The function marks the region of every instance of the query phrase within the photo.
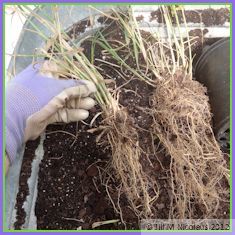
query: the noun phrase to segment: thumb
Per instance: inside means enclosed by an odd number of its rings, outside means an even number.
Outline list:
[[[95,84],[93,82],[86,80],[81,80],[67,79],[69,80],[63,79],[59,79],[61,80],[57,80],[59,86],[63,87],[63,91],[64,90],[68,88],[82,86],[84,86],[84,89],[87,89],[88,96],[89,95],[93,93],[97,91]]]

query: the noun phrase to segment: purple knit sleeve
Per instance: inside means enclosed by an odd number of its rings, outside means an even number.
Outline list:
[[[24,131],[26,124],[26,119],[32,114],[40,110],[40,106],[39,102],[37,98],[31,91],[24,87],[19,84],[11,84],[7,87],[6,96],[6,151],[10,161],[12,163],[23,142],[24,138]]]

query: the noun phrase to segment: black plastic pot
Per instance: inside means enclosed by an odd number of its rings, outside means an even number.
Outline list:
[[[196,79],[207,87],[212,111],[213,115],[213,123],[215,135],[220,144],[222,149],[229,152],[230,146],[230,138],[229,140],[230,132],[230,85],[229,87],[230,81],[230,41],[229,37],[224,39],[220,40],[213,44],[202,54],[197,63],[195,69],[195,75]]]

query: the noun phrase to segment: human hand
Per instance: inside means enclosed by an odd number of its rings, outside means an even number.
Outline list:
[[[56,122],[65,122],[65,123],[87,119],[89,112],[87,111],[95,105],[95,101],[89,96],[96,91],[96,87],[92,82],[83,80],[61,79],[59,80],[48,76],[42,75],[39,71],[40,66],[36,65],[37,66],[30,65],[25,70],[20,73],[8,84],[6,92],[6,151],[11,163],[14,161],[17,152],[23,143],[31,139],[36,139],[45,129],[47,125]]]

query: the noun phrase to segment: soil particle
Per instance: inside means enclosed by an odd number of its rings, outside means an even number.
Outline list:
[[[98,174],[98,170],[96,166],[94,165],[93,165],[89,167],[87,171],[87,175],[93,177],[93,176],[97,176]]]
[[[196,37],[198,37],[202,39],[202,38],[208,31],[208,29],[202,29],[204,30],[199,29],[196,29],[189,31],[189,36]]]
[[[83,20],[78,23],[76,23],[70,27],[72,28],[67,33],[71,38],[75,38],[82,33],[85,32],[86,28],[90,26],[91,26],[91,21],[89,20]]]
[[[96,205],[94,209],[94,212],[97,214],[102,214],[100,215],[104,214],[105,211],[109,206],[106,201],[102,198],[100,198]]]
[[[160,9],[157,9],[157,10],[150,13],[151,15],[150,21],[151,20],[152,21],[156,20],[159,24],[160,23],[166,22],[164,20],[164,17]]]
[[[112,18],[105,16],[100,16],[97,21],[102,24],[110,25],[111,23],[111,25],[115,24],[114,20]],[[110,16],[115,18],[115,16],[116,15],[112,14]]]
[[[144,16],[142,15],[140,15],[136,17],[136,19],[139,23],[140,22],[144,20]]]

